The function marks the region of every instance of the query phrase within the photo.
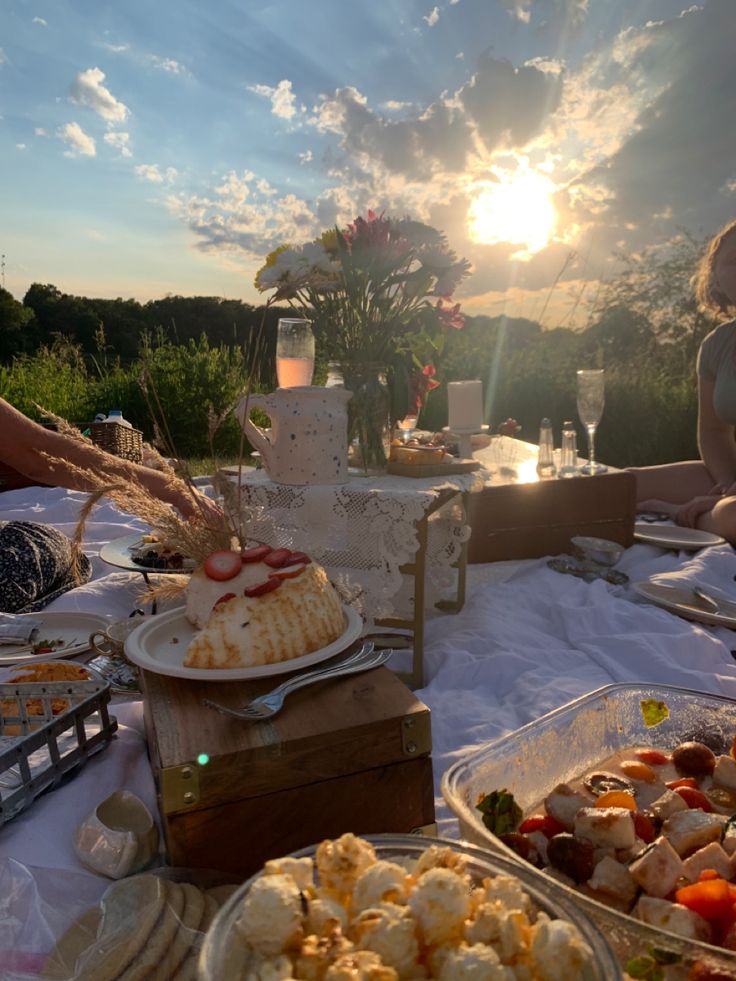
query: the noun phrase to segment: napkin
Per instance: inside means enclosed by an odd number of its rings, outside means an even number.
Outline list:
[[[43,620],[25,615],[0,614],[0,644],[24,644],[29,643],[33,632],[43,624]]]
[[[720,601],[736,602],[736,555],[730,546],[724,545],[704,549],[682,564],[679,569],[655,574],[650,577],[650,581],[661,585],[676,586],[684,589],[701,588]]]

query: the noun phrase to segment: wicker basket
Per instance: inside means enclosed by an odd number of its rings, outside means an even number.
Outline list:
[[[142,432],[136,429],[113,422],[101,422],[89,424],[90,438],[95,444],[105,451],[139,464],[143,459],[142,445]]]

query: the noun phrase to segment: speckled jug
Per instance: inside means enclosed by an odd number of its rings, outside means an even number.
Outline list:
[[[265,471],[273,481],[291,485],[343,484],[348,481],[347,434],[347,404],[352,394],[343,388],[306,386],[279,389],[269,395],[251,394],[249,398],[241,401],[236,411],[248,439],[261,455]],[[254,424],[250,417],[251,411],[259,409],[268,416],[271,422],[271,430],[265,430]]]

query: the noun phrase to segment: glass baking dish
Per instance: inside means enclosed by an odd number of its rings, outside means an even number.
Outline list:
[[[524,811],[538,804],[557,784],[574,779],[623,748],[635,746],[669,749],[686,739],[721,740],[726,753],[736,733],[736,701],[727,697],[664,685],[616,684],[596,690],[499,739],[494,740],[453,763],[442,777],[442,795],[458,819],[461,837],[480,846],[490,848],[523,865],[538,883],[550,881],[546,873],[524,862],[485,827],[475,805],[481,794],[506,787]],[[727,969],[736,979],[736,953],[649,926],[559,882],[560,889],[598,924],[624,964],[629,958],[646,954],[651,946],[679,956],[687,966],[697,961]],[[647,727],[643,718],[641,702],[650,699],[666,703],[670,716],[655,727]]]
[[[430,846],[448,846],[466,858],[466,868],[474,882],[479,883],[485,878],[503,874],[518,878],[537,911],[542,910],[552,919],[563,918],[573,923],[593,952],[590,970],[585,969],[580,981],[620,981],[622,976],[614,954],[607,941],[585,913],[565,896],[547,878],[540,881],[531,875],[532,869],[476,848],[467,843],[412,835],[364,835],[364,839],[373,843],[378,860],[417,859]],[[242,973],[243,962],[237,948],[242,948],[243,941],[238,939],[236,923],[241,913],[243,901],[259,873],[242,884],[220,910],[206,935],[199,959],[199,978],[203,981],[220,981],[225,978],[246,976]],[[294,857],[315,857],[317,845],[292,853]]]

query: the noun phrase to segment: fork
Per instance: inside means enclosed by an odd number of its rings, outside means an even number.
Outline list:
[[[271,718],[281,709],[287,696],[298,689],[323,680],[361,672],[384,664],[393,653],[392,648],[376,651],[372,642],[365,642],[357,651],[339,661],[328,666],[303,673],[289,679],[267,694],[257,697],[240,709],[232,708],[206,698],[202,699],[202,704],[230,717],[252,721],[257,721]]]

